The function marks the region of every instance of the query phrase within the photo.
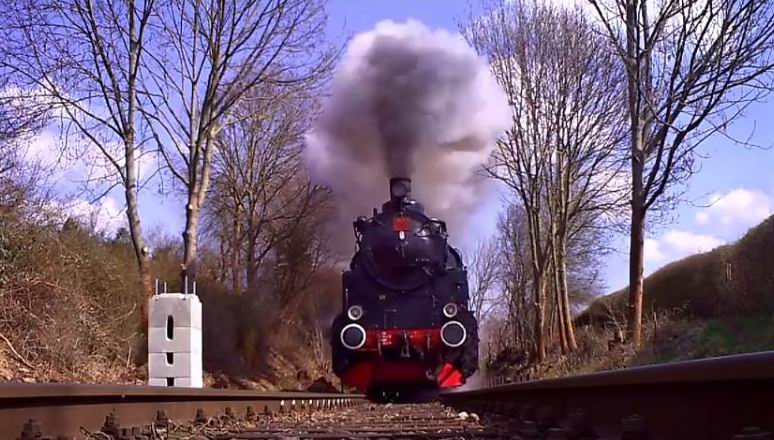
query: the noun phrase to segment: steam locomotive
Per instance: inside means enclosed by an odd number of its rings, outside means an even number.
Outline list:
[[[393,177],[390,181],[390,200],[384,203],[380,212],[374,209],[372,218],[358,217],[353,223],[357,247],[349,269],[342,274],[343,310],[333,321],[331,337],[333,369],[344,385],[352,386],[376,400],[408,398],[412,390],[450,388],[462,385],[478,368],[478,345],[477,322],[468,308],[468,294],[467,273],[459,252],[448,244],[446,222],[426,216],[422,205],[411,198],[411,179]]]

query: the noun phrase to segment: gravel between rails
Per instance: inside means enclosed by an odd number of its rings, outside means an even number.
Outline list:
[[[210,418],[204,423],[156,428],[156,438],[174,440],[264,440],[345,439],[508,439],[514,438],[514,426],[505,419],[495,415],[480,416],[476,414],[460,412],[437,403],[421,404],[389,404],[385,405],[367,404],[335,411],[318,410],[285,414],[261,415],[251,420],[222,416]]]

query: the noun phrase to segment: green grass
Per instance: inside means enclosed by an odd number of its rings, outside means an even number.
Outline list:
[[[739,345],[738,339],[732,326],[717,320],[713,320],[708,322],[702,334],[697,347],[700,352],[705,352],[711,355],[723,355],[737,352]]]
[[[722,318],[705,320],[693,319],[676,319],[661,328],[659,338],[649,339],[642,350],[634,355],[628,365],[638,366],[729,355],[743,353],[774,350],[774,315],[758,315],[745,317]]]
[[[712,319],[705,322],[703,330],[695,345],[696,357],[720,356],[733,354],[774,350],[774,316],[768,315],[759,315],[759,316]]]

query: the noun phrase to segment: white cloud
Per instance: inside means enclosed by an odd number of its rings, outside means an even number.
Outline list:
[[[725,243],[723,239],[711,235],[699,234],[693,232],[680,230],[671,230],[657,239],[645,239],[645,257],[646,261],[654,263],[664,263],[676,260],[694,254],[709,251]]]
[[[112,196],[107,196],[94,203],[91,203],[83,199],[77,199],[69,203],[63,204],[56,207],[62,210],[68,215],[77,219],[81,222],[94,228],[95,231],[105,233],[110,235],[115,233],[119,228],[126,225],[125,210]]]
[[[571,9],[579,7],[587,12],[594,12],[593,8],[589,2],[585,0],[552,0],[549,2],[561,7]]]
[[[644,257],[646,261],[661,261],[664,259],[664,255],[661,251],[659,241],[654,239],[644,239]]]
[[[710,199],[710,207],[702,208],[695,216],[695,223],[701,226],[718,226],[743,230],[759,223],[771,215],[774,210],[774,197],[761,191],[738,188],[729,191],[724,194],[711,194]]]
[[[652,268],[690,255],[709,251],[725,243],[736,239],[745,231],[770,216],[774,210],[774,195],[761,191],[743,188],[737,188],[720,193],[710,194],[709,199],[709,206],[698,210],[693,219],[700,232],[683,229],[671,229],[659,237],[646,239],[644,248],[645,260]]]
[[[723,244],[724,240],[710,235],[698,234],[687,231],[672,230],[665,235],[662,240],[671,251],[681,253],[686,255],[694,253],[709,251]]]
[[[709,214],[705,211],[700,211],[695,215],[695,220],[698,225],[706,225],[709,221]]]
[[[20,144],[22,153],[24,159],[31,163],[35,163],[52,170],[56,170],[58,174],[64,174],[64,170],[68,170],[76,165],[80,161],[74,159],[67,154],[64,148],[66,142],[53,128],[48,128],[21,140]]]

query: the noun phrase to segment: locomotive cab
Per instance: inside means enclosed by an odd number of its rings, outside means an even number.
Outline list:
[[[444,388],[459,386],[476,370],[478,362],[477,323],[468,309],[467,274],[459,252],[448,244],[448,233],[444,222],[427,216],[422,205],[411,198],[411,181],[406,178],[392,178],[390,182],[390,199],[370,218],[360,217],[353,223],[357,247],[349,268],[342,276],[343,294],[343,311],[334,321],[332,335],[333,367],[343,384],[353,386],[364,392],[421,384]]]

